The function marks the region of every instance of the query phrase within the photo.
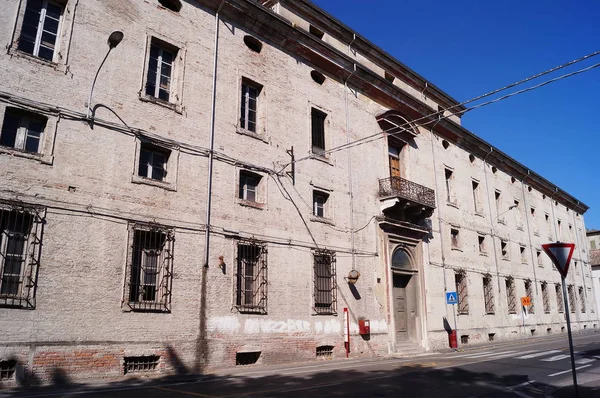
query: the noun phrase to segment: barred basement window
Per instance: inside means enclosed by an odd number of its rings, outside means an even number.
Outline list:
[[[516,314],[517,310],[517,308],[515,288],[514,280],[511,278],[506,278],[505,283],[506,289],[507,301],[508,313],[511,314]]]
[[[42,234],[44,219],[43,210],[14,204],[0,203],[0,306],[35,309],[35,287],[39,265]]]
[[[267,249],[266,244],[255,241],[242,241],[237,244],[237,264],[236,287],[236,307],[240,312],[266,314],[267,310]]]
[[[492,280],[491,276],[483,276],[483,288],[484,292],[485,308],[486,314],[495,314],[495,305],[493,287]]]
[[[154,355],[150,355],[148,356],[140,356],[124,357],[124,374],[133,373],[142,373],[156,371],[158,367],[160,359],[160,356]]]
[[[334,346],[328,345],[324,345],[322,346],[318,346],[316,349],[316,357],[323,357],[328,358],[333,356],[333,354]]]
[[[583,287],[579,287],[578,290],[580,300],[580,304],[581,312],[584,313],[586,312],[586,302],[585,298],[584,291]]]
[[[533,295],[532,285],[531,281],[528,280],[524,282],[526,294],[526,296],[530,298],[530,305],[528,308],[528,312],[532,314],[535,313],[535,309],[534,305],[535,303]]]
[[[15,360],[2,360],[4,361],[0,361],[0,381],[13,379],[15,373],[17,361]]]
[[[456,289],[458,297],[458,314],[469,314],[468,292],[467,279],[466,273],[460,272],[455,274],[455,279]]]
[[[555,287],[555,291],[556,295],[558,312],[563,314],[564,310],[564,302],[561,285],[556,283]]]
[[[545,314],[546,313],[550,313],[550,301],[548,288],[547,283],[543,282],[541,286],[542,291],[543,305]]]
[[[126,282],[128,287],[127,294],[125,301],[133,311],[155,311],[170,312],[172,280],[174,233],[172,229],[159,226],[134,224],[130,226],[129,237],[129,247]]]
[[[332,315],[337,313],[337,295],[336,272],[336,260],[334,252],[323,250],[316,250],[313,252],[314,262],[314,309],[316,314],[328,314]]]
[[[567,288],[568,294],[568,301],[571,313],[575,313],[576,311],[575,307],[576,303],[575,291],[573,285],[569,285]]]

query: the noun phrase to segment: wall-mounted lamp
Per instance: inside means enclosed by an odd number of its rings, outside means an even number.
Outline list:
[[[354,269],[350,271],[348,275],[345,279],[346,280],[348,284],[355,285],[358,280],[360,276],[360,274],[356,269],[355,271]]]

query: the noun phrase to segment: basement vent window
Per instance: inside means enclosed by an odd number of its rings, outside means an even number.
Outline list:
[[[468,344],[469,342],[469,335],[461,335],[461,344]]]
[[[318,346],[316,349],[316,357],[330,358],[333,356],[333,352],[334,346],[328,345],[324,345],[322,346]]]
[[[261,351],[257,351],[253,352],[237,352],[236,355],[236,366],[241,365],[241,366],[248,365],[256,364],[261,355]]]
[[[243,40],[247,47],[251,50],[257,53],[260,53],[262,49],[262,43],[257,39],[249,35],[245,35]]]
[[[449,145],[449,142],[445,140],[442,141],[442,147],[443,145],[444,149],[448,149]]]
[[[393,83],[395,79],[395,77],[386,71],[385,70],[384,75],[385,79],[391,83]]]
[[[15,373],[16,365],[17,364],[16,360],[7,360],[3,361],[0,361],[0,381],[13,379]]]
[[[324,35],[324,32],[321,30],[312,25],[310,25],[309,30],[310,33],[314,36],[320,39],[323,39]]]
[[[158,0],[158,3],[165,8],[175,12],[179,12],[180,11],[182,6],[181,1],[177,0]]]
[[[124,357],[124,374],[135,373],[141,373],[152,372],[157,370],[159,364],[160,356],[154,355],[150,355],[148,356],[140,356]]]
[[[326,80],[325,76],[321,73],[315,70],[314,70],[312,71],[311,72],[311,77],[314,81],[320,85],[322,85],[325,81]]]

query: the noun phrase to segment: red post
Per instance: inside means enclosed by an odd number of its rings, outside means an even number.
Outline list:
[[[344,320],[345,324],[344,331],[344,343],[346,350],[346,355],[347,359],[349,357],[350,347],[350,335],[349,330],[350,332],[349,323],[349,317],[348,308],[344,308]]]
[[[457,348],[457,335],[456,330],[452,330],[449,334],[449,342],[450,348]]]

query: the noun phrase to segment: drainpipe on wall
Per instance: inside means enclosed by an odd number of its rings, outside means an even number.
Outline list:
[[[352,165],[351,150],[349,147],[347,154],[348,160],[348,181],[350,205],[350,216],[351,238],[351,248],[352,270],[356,269],[355,240],[354,208],[353,197]],[[348,82],[356,71],[356,64],[354,63],[352,72],[344,82],[345,96],[346,129],[347,143],[350,143],[350,127],[348,104]],[[351,47],[357,36],[354,34],[353,38],[348,47],[348,54],[350,55],[351,51]]]
[[[498,218],[500,214],[497,214],[495,218],[492,215],[492,211],[491,198],[489,190],[489,186],[487,172],[487,165],[486,160],[489,155],[493,153],[493,147],[490,147],[490,151],[487,153],[483,159],[484,176],[486,185],[486,189],[490,219],[490,225],[494,256],[496,271],[498,291],[499,295],[501,291],[500,282],[499,267],[497,255],[496,239],[494,227],[493,222]]]
[[[524,177],[521,182],[523,199],[525,210],[525,215],[527,227],[527,231],[530,249],[531,259],[532,257],[532,263],[534,278],[536,297],[539,295],[538,290],[536,270],[536,266],[537,266],[534,255],[534,250],[531,235],[531,231],[528,214],[530,213],[529,209],[529,205],[527,201],[527,197],[525,193],[525,179],[530,176],[530,171],[529,169]]]

